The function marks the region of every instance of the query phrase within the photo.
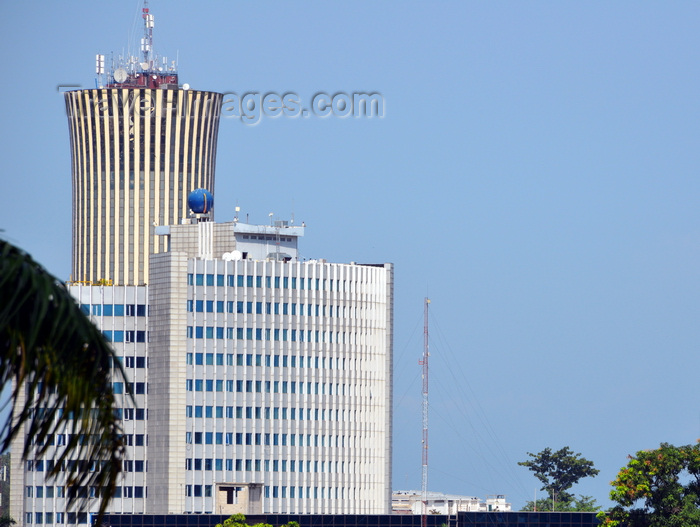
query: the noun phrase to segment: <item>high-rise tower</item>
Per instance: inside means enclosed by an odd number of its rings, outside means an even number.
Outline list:
[[[154,19],[147,5],[143,9],[144,35],[141,41],[141,56],[117,57],[106,70],[104,55],[97,55],[98,88],[69,91],[65,96],[71,143],[73,213],[72,260],[72,280],[79,282],[100,282],[118,285],[139,285],[148,283],[148,254],[163,252],[162,239],[153,235],[154,226],[178,223],[187,213],[187,195],[196,188],[206,188],[213,192],[217,137],[222,94],[189,89],[188,85],[179,86],[176,63],[157,56],[153,50],[153,33]]]

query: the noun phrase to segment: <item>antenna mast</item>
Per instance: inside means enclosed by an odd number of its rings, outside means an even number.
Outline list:
[[[151,59],[151,54],[153,47],[153,38],[154,16],[149,13],[148,2],[149,1],[145,0],[143,9],[142,10],[142,17],[144,20],[144,35],[141,41],[141,50],[143,54],[143,63],[147,65],[142,69],[147,70],[152,69],[154,65]]]
[[[422,527],[427,527],[427,495],[428,473],[428,388],[429,370],[428,366],[429,350],[429,316],[428,318],[430,300],[426,296],[424,306],[424,344],[423,357],[419,364],[422,365],[422,377],[423,381],[422,394],[422,412],[423,428],[422,451],[422,523]]]

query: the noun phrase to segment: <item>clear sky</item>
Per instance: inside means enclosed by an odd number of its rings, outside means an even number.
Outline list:
[[[471,495],[506,494],[516,509],[533,496],[539,482],[517,462],[546,447],[567,446],[593,460],[601,475],[574,488],[608,505],[609,483],[630,454],[665,442],[688,444],[700,437],[700,266],[700,90],[700,5],[696,2],[581,1],[577,2],[280,2],[151,0],[157,52],[179,60],[180,80],[200,89],[231,93],[296,93],[307,108],[315,93],[379,92],[385,100],[384,118],[296,117],[263,118],[254,127],[232,117],[221,118],[215,194],[217,221],[231,221],[237,204],[253,223],[293,216],[307,225],[302,255],[342,262],[391,262],[395,263],[394,489],[421,488],[421,379],[423,297],[431,297],[430,490]],[[64,102],[57,85],[94,86],[94,53],[122,52],[141,33],[140,4],[135,0],[115,2],[0,2],[0,50],[2,54],[0,172],[0,225],[7,239],[25,248],[62,280],[70,277],[71,199],[69,141]]]

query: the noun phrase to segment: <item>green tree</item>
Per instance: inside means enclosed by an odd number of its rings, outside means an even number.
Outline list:
[[[609,511],[599,513],[598,518],[604,526],[611,527],[622,525],[629,527],[682,527],[700,525],[700,446],[696,444],[677,447],[663,442],[658,449],[639,451],[618,474],[612,484],[611,499],[618,504]]]
[[[100,489],[100,515],[104,512],[114,492],[125,452],[120,423],[115,412],[115,400],[111,387],[111,377],[124,380],[124,372],[105,338],[82,312],[65,287],[24,252],[5,241],[0,239],[0,382],[3,387],[14,380],[14,388],[10,396],[14,417],[2,424],[0,451],[6,451],[25,425],[27,439],[21,452],[22,458],[41,457],[49,447],[48,437],[67,428],[69,440],[55,462],[51,475],[65,474],[67,487],[96,487]],[[69,464],[66,473],[60,471],[66,460],[77,459],[90,460],[97,469],[93,471],[80,463]],[[83,505],[81,501],[71,498],[71,505]],[[24,398],[23,393],[34,394]]]
[[[247,524],[245,514],[235,514],[223,521],[223,524],[218,524],[214,527],[272,527],[270,524],[262,523],[251,525]],[[279,527],[299,527],[298,523],[294,521],[290,521],[290,522]]]
[[[574,498],[570,501],[566,501],[552,502],[551,498],[537,499],[536,508],[534,501],[528,501],[521,510],[524,511],[545,511],[574,512],[596,512],[600,510],[600,506],[596,506],[596,500],[590,496],[585,496],[581,495],[577,498]]]
[[[574,453],[569,447],[565,447],[553,453],[550,447],[537,454],[526,453],[534,459],[517,463],[533,471],[535,475],[543,484],[541,490],[546,491],[554,503],[559,502],[569,503],[573,500],[574,496],[566,491],[584,477],[593,477],[600,472],[593,467],[593,462],[581,457],[581,453]]]

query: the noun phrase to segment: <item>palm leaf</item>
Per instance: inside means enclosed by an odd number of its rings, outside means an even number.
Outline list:
[[[5,241],[0,240],[0,380],[3,386],[13,381],[11,400],[14,416],[2,425],[1,449],[7,449],[14,438],[23,433],[26,437],[22,453],[24,459],[41,457],[51,447],[48,440],[52,435],[68,431],[70,435],[65,448],[56,454],[50,476],[54,477],[66,473],[66,484],[69,489],[96,487],[100,489],[100,517],[104,512],[115,490],[125,452],[120,422],[115,413],[115,398],[111,388],[111,378],[125,379],[123,368],[103,335],[81,311],[65,286],[22,251]],[[70,504],[82,508],[85,504],[77,492],[68,494]],[[90,460],[75,463],[71,460]]]

